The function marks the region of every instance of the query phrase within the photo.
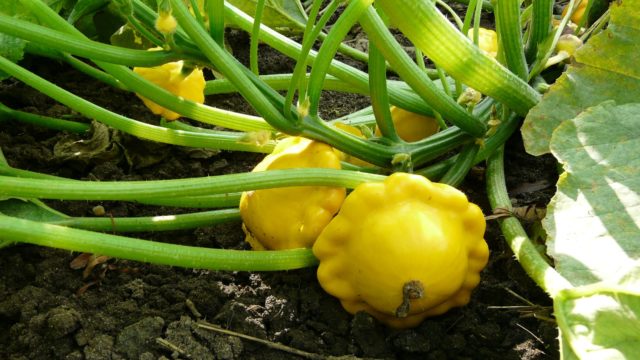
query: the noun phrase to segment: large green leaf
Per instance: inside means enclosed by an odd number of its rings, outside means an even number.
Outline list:
[[[564,120],[573,118],[588,107],[595,106],[606,100],[614,99],[619,104],[635,102],[640,98],[640,62],[638,58],[640,51],[640,0],[626,0],[620,2],[614,1],[611,6],[611,20],[608,28],[588,41],[576,54],[574,64],[569,67],[568,71],[559,78],[539,104],[532,108],[526,118],[522,128],[522,133],[527,151],[536,156],[549,152],[549,142],[555,128]]]
[[[621,278],[618,285],[597,284],[581,288],[569,290],[560,294],[554,301],[554,310],[560,329],[562,340],[561,353],[564,360],[573,359],[592,360],[607,359],[635,359],[640,350],[640,289],[639,285],[640,273],[636,270],[640,267],[640,263],[635,271]]]
[[[543,224],[549,236],[548,251],[555,261],[556,270],[577,287],[560,293],[553,301],[562,337],[562,351],[564,359],[629,359],[640,353],[640,159],[640,103],[618,105],[610,101],[588,109],[573,119],[564,121],[554,132],[550,142],[550,149],[563,165],[565,170],[558,183],[557,192],[550,204]]]

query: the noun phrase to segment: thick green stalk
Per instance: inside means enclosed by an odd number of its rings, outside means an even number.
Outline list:
[[[26,243],[79,252],[90,252],[112,257],[150,263],[201,269],[241,271],[272,271],[302,268],[317,265],[317,260],[309,249],[299,249],[276,251],[255,251],[227,250],[176,245],[106,234],[25,220],[7,216],[0,214],[0,241],[7,242]]]
[[[204,226],[209,226],[225,222],[240,220],[239,209],[225,209],[223,210],[217,210],[175,215],[164,215],[145,217],[76,217],[50,222],[49,224],[64,226],[80,229],[107,232],[136,232],[159,231],[166,231],[188,229]]]
[[[504,57],[507,68],[509,69],[521,79],[528,80],[528,69],[524,51],[520,21],[520,1],[513,1],[493,0],[496,28],[498,34],[499,46]]]
[[[98,65],[114,76],[128,88],[142,95],[151,100],[179,113],[200,121],[233,129],[246,131],[272,129],[269,125],[260,118],[209,107],[187,100],[179,98],[162,88],[134,73],[126,67],[97,61]],[[41,1],[37,0],[26,3],[33,14],[43,23],[54,29],[73,35],[80,39],[84,39],[84,35],[57,15],[51,8]],[[75,109],[73,105],[66,105]]]
[[[258,36],[259,32],[265,5],[265,0],[257,0],[255,15],[254,19],[254,23],[251,34],[250,43],[250,69],[255,75],[259,75],[258,58]]]
[[[204,195],[223,194],[276,187],[299,186],[336,186],[352,188],[364,182],[378,182],[384,180],[385,176],[333,169],[305,169],[274,170],[261,172],[242,173],[198,178],[167,180],[141,181],[93,182],[69,180],[31,179],[0,176],[0,196],[69,200],[102,200],[143,201],[150,199],[175,198],[177,193],[182,197]]]
[[[475,137],[482,137],[486,130],[485,125],[466,110],[439,88],[432,81],[413,61],[400,46],[384,24],[373,8],[369,8],[360,21],[370,39],[394,68],[397,73],[407,82],[426,103],[448,120]]]
[[[542,256],[534,244],[528,237],[525,231],[517,218],[513,217],[498,220],[505,239],[512,250],[516,258],[533,281],[543,289],[552,297],[556,296],[562,290],[571,287],[570,283],[552,267],[547,262]],[[509,210],[513,209],[507,191],[504,173],[504,147],[500,147],[493,155],[489,157],[487,165],[487,191],[491,207],[494,211],[499,208]]]
[[[369,81],[372,107],[378,127],[382,136],[393,142],[397,143],[402,142],[396,131],[391,115],[387,89],[386,66],[384,57],[375,44],[370,44],[369,49]]]
[[[554,0],[537,0],[532,2],[532,12],[531,21],[529,27],[529,37],[526,46],[526,56],[529,61],[533,61],[535,58],[538,50],[538,46],[545,40],[552,30],[552,21]]]
[[[291,135],[299,134],[301,129],[296,124],[289,121],[276,109],[248,77],[240,67],[236,60],[222,47],[211,38],[208,33],[198,25],[182,2],[178,0],[171,0],[174,14],[179,24],[183,27],[185,31],[211,63],[237,87],[238,91],[267,122],[276,128]]]
[[[420,141],[408,144],[406,146],[411,147],[410,153],[414,167],[418,167],[445,154],[446,153],[455,149],[461,145],[466,144],[474,139],[456,127],[450,127],[448,128]]]
[[[288,86],[283,109],[288,115],[287,109],[293,105],[293,100],[295,93],[297,87],[298,91],[298,103],[303,103],[307,96],[306,92],[307,88],[308,78],[306,74],[307,68],[307,60],[309,53],[316,41],[317,37],[337,8],[338,2],[334,0],[325,8],[325,12],[316,24],[314,23],[320,8],[321,2],[314,2],[313,6],[310,13],[310,17],[304,30],[302,46],[300,53],[293,71],[291,81]],[[323,84],[323,89],[327,88]]]
[[[43,116],[39,115],[16,110],[10,108],[1,103],[0,104],[0,119],[11,119],[57,130],[74,132],[77,133],[81,133],[85,132],[91,128],[89,124]]]
[[[0,14],[0,32],[1,32],[61,51],[94,60],[123,65],[147,67],[160,65],[167,62],[179,60],[184,58],[184,54],[160,50],[151,52],[147,51],[122,48],[93,41],[82,39],[39,25]]]
[[[430,0],[399,1],[391,0],[378,0],[377,3],[406,36],[432,60],[454,78],[459,80],[471,87],[503,103],[521,115],[526,115],[529,109],[539,101],[540,95],[524,81],[520,79],[492,58],[485,54],[451,24],[436,8],[434,3]]]
[[[456,187],[463,181],[470,169],[474,166],[476,157],[479,151],[480,146],[475,143],[469,143],[461,150],[453,164],[440,180],[440,182]]]
[[[569,23],[571,14],[567,13],[562,19],[557,27],[552,31],[553,37],[549,34],[544,42],[539,45],[534,62],[531,66],[531,69],[529,73],[529,80],[533,79],[541,73],[545,68],[547,61],[554,52],[558,41],[568,23]],[[578,0],[570,0],[566,6],[572,9]]]
[[[183,196],[167,195],[172,197],[165,197],[157,199],[153,199],[129,200],[150,205],[169,206],[188,208],[222,208],[237,207],[240,201],[241,193],[237,192],[231,192],[229,193],[209,195],[189,196]],[[67,182],[70,181],[80,183],[83,181],[59,177],[52,175],[13,168],[5,162],[0,162],[0,175],[18,178],[39,179],[54,180]]]
[[[206,3],[210,27],[209,30],[211,36],[220,46],[224,46],[224,0],[210,0],[206,2]]]
[[[389,94],[392,104],[397,105],[408,110],[426,115],[432,116],[433,112],[418,95],[411,91],[407,91],[406,86],[397,86],[394,84],[390,84],[389,89]],[[301,50],[301,45],[270,28],[261,24],[260,40],[264,42],[278,51],[291,58],[297,59]],[[361,92],[368,93],[368,75],[363,72],[336,60],[332,60],[328,73],[350,84]],[[227,20],[245,31],[250,31],[253,23],[251,17],[229,4],[225,2]],[[311,50],[307,59],[307,64],[312,66],[317,57],[317,52]]]
[[[232,150],[261,152],[264,150],[259,146],[254,144],[242,143],[242,133],[230,133],[226,135],[189,132],[173,130],[140,122],[109,111],[77,96],[45,80],[12,62],[0,56],[0,69],[28,85],[85,115],[86,117],[95,119],[109,126],[141,138],[177,145],[213,148]]]
[[[238,207],[242,193],[236,192],[232,193],[208,195],[190,196],[183,196],[171,198],[151,199],[146,199],[138,202],[150,205],[167,206],[186,208],[223,208]]]
[[[496,149],[504,144],[519,127],[520,121],[517,116],[510,116],[508,120],[499,125],[494,133],[488,137],[480,148],[474,159],[473,164],[474,165],[486,160]],[[447,159],[440,161],[437,163],[415,171],[415,173],[422,175],[433,180],[440,179],[456,162],[459,155],[455,155]]]
[[[318,55],[313,64],[308,85],[308,95],[310,102],[309,114],[314,118],[318,113],[319,102],[322,89],[322,84],[327,74],[337,50],[343,39],[367,8],[369,8],[373,0],[351,0],[339,18],[333,25],[327,37],[322,44],[318,52]]]

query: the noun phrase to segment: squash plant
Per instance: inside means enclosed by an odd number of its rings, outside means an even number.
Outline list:
[[[260,251],[234,251],[173,245],[102,233],[114,230],[126,232],[190,228],[239,218],[241,194],[289,187],[354,188],[401,177],[387,174],[409,172],[449,185],[458,185],[473,165],[486,161],[488,196],[494,211],[512,208],[504,181],[503,144],[525,119],[522,131],[528,151],[534,154],[553,153],[565,169],[543,224],[548,234],[545,254],[533,244],[515,216],[499,219],[505,238],[529,276],[553,298],[563,358],[629,358],[640,351],[640,304],[638,288],[639,230],[637,166],[638,77],[639,1],[569,0],[564,15],[554,14],[554,0],[470,2],[462,19],[443,2],[427,0],[357,0],[353,1],[310,1],[307,13],[298,1],[148,0],[82,0],[76,1],[10,0],[0,10],[0,74],[23,82],[97,122],[92,127],[106,126],[144,139],[184,146],[267,153],[295,136],[335,148],[334,160],[359,159],[328,168],[280,167],[263,171],[178,180],[135,182],[85,182],[12,168],[0,155],[0,247],[22,242],[168,265],[225,270],[284,270],[316,265],[318,260],[309,248]],[[166,117],[153,124],[144,123],[100,107],[36,75],[20,65],[24,53],[60,60],[110,85],[136,94]],[[39,199],[136,201],[141,203],[207,209],[189,214],[144,218],[73,218],[47,207]],[[177,96],[171,81],[153,81],[156,69],[179,62],[172,74],[179,82],[207,67],[217,75],[204,86],[204,94],[240,93],[260,116],[252,116],[200,104],[200,97]],[[371,107],[339,119],[323,119],[319,104],[324,89],[363,94],[371,97]],[[416,141],[405,141],[396,130],[391,110],[392,106],[437,122],[437,132]],[[79,133],[88,132],[88,124],[24,113],[0,103],[0,121],[16,120]],[[257,62],[258,41],[298,61],[291,74],[261,75]],[[250,64],[244,67],[224,46],[224,27],[234,27],[251,33]],[[419,283],[406,283],[412,286],[396,290],[395,318],[407,317],[428,291]],[[479,20],[483,8],[493,11],[499,49],[494,55],[479,47]],[[556,46],[569,27],[586,44],[572,56],[555,57]],[[360,24],[370,42],[368,55],[347,46],[342,41],[355,24]],[[89,20],[98,10],[109,15],[118,27],[114,36]],[[390,32],[390,26],[399,30],[416,46],[416,59],[409,57]],[[369,63],[367,74],[334,58],[337,52]],[[226,129],[214,130],[181,121],[180,117]],[[341,5],[345,5],[328,33],[322,31]],[[344,235],[336,224],[324,238]],[[287,31],[302,35],[299,43],[286,36]],[[322,242],[318,254],[336,251]],[[584,12],[577,25],[569,23],[578,11]],[[442,301],[424,311],[438,314]],[[388,70],[397,74],[401,80],[387,80]],[[341,284],[331,284],[332,292],[341,293]],[[568,67],[567,71],[556,80],[553,74]],[[423,54],[435,65],[427,69]]]

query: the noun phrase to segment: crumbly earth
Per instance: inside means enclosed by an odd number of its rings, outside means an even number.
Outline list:
[[[492,255],[469,305],[427,320],[413,330],[389,330],[365,313],[350,315],[316,283],[315,268],[284,272],[223,272],[176,268],[112,259],[97,267],[84,279],[82,269],[72,269],[69,264],[81,254],[21,244],[0,250],[0,359],[316,359],[332,357],[390,359],[557,359],[557,331],[550,317],[551,301],[525,274],[502,239],[496,223],[490,220],[486,236]],[[226,152],[213,153],[141,141],[125,135],[117,139],[127,144],[127,156],[120,151],[79,161],[69,161],[55,156],[54,145],[83,137],[0,120],[0,145],[11,166],[72,178],[90,180],[140,180],[196,177],[246,171],[259,161],[262,155]],[[157,122],[137,98],[94,81],[58,63],[27,58],[25,64],[40,75],[97,104],[142,121]],[[508,184],[518,205],[544,204],[552,194],[556,176],[553,159],[526,156],[518,139],[511,139],[507,151]],[[247,250],[239,222],[190,230],[134,234],[145,239],[197,246]],[[0,82],[0,102],[14,108],[50,116],[81,117],[66,107],[14,80]],[[140,216],[181,212],[185,210],[118,202],[71,202],[49,201],[49,205],[73,216],[91,216],[94,205],[103,205],[108,216]],[[328,119],[368,106],[368,98],[331,93],[323,97],[322,111]],[[478,167],[461,188],[488,212],[481,171]],[[288,71],[293,63],[267,50],[262,52],[261,70],[274,73]],[[198,324],[204,321],[235,332],[287,346],[306,353],[293,354],[271,345],[205,329]],[[208,96],[209,104],[247,112],[252,112],[238,95]],[[239,35],[237,44],[247,39]],[[242,58],[242,49],[235,51]]]

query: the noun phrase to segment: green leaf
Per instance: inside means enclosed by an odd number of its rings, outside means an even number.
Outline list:
[[[543,224],[549,236],[547,247],[549,254],[554,258],[557,271],[577,288],[560,292],[554,299],[554,308],[561,335],[562,359],[632,359],[640,352],[640,255],[640,159],[635,155],[640,153],[640,103],[616,105],[612,100],[588,109],[573,119],[564,121],[554,132],[550,144],[551,150],[567,170],[561,176],[557,186],[558,190],[551,202]]]
[[[640,0],[626,0],[621,2],[614,1],[611,6],[611,20],[608,28],[588,41],[575,55],[575,63],[570,66],[567,72],[559,78],[539,104],[532,108],[526,118],[522,128],[522,133],[527,151],[532,154],[539,155],[549,152],[549,144],[553,131],[563,120],[573,118],[589,107],[597,105],[604,101],[613,99],[619,104],[635,102],[640,98],[640,63],[637,58],[640,51]]]
[[[11,198],[0,201],[0,213],[10,216],[42,222],[49,222],[61,220],[68,218],[69,217],[47,206],[39,200],[33,199],[24,199]]]
[[[261,23],[272,28],[276,28],[280,29],[285,28],[294,31],[303,28],[307,20],[306,14],[299,0],[266,0]],[[257,0],[228,0],[229,3],[251,16],[254,16],[257,3]]]
[[[13,62],[16,63],[22,59],[24,55],[24,50],[26,43],[26,41],[0,32],[0,56],[4,57]],[[0,70],[0,81],[9,77],[9,75],[1,71]]]
[[[564,166],[565,172],[561,176],[557,186],[557,191],[548,208],[547,217],[542,221],[549,236],[548,251],[555,260],[556,269],[573,284],[578,286],[603,281],[617,280],[619,276],[632,270],[640,256],[640,157],[636,156],[640,151],[640,103],[616,105],[611,101],[587,110],[574,119],[563,122],[554,132],[551,142],[551,151]]]
[[[62,220],[69,217],[47,206],[39,200],[35,199],[0,198],[0,214],[2,214],[42,222]],[[0,249],[12,245],[13,242],[0,238]]]

